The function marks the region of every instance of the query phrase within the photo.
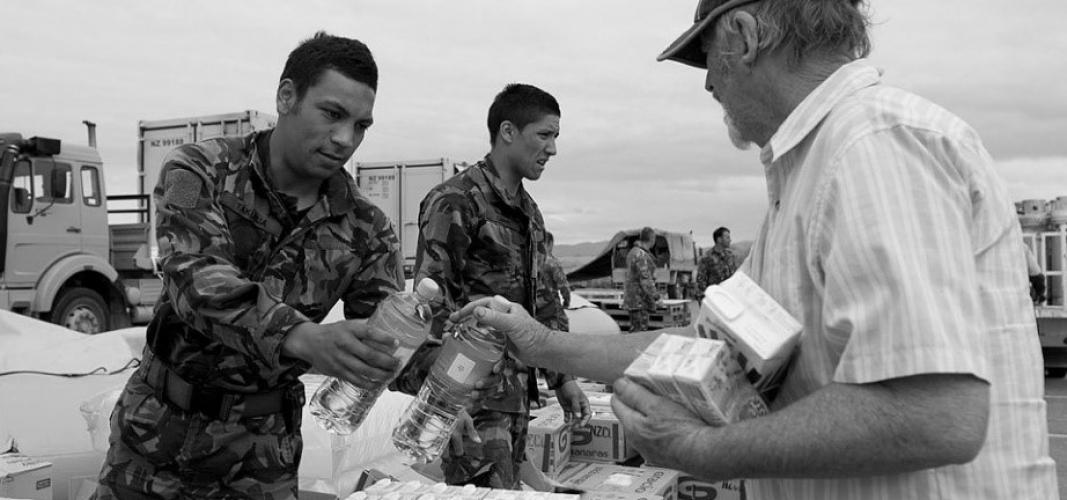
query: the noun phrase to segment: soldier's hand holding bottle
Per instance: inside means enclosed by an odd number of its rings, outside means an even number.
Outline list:
[[[398,360],[392,354],[397,346],[397,341],[385,333],[373,331],[367,327],[365,320],[348,320],[325,324],[302,323],[293,327],[283,341],[282,354],[306,361],[322,374],[337,377],[364,388],[370,388],[387,380],[400,368]]]

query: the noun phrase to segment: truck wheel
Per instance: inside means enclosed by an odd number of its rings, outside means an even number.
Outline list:
[[[90,289],[82,287],[74,287],[64,290],[56,301],[51,314],[51,319],[54,323],[85,334],[94,334],[110,330],[109,319],[107,307],[103,298],[96,292]]]
[[[1063,378],[1067,373],[1067,368],[1045,368],[1045,376],[1051,378]]]

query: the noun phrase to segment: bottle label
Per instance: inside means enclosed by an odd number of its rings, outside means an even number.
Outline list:
[[[461,353],[457,352],[455,357],[447,371],[448,376],[460,384],[466,385],[471,374],[476,364],[475,361]]]
[[[400,366],[402,367],[406,365],[410,360],[414,353],[417,348],[406,347],[401,345],[394,351],[394,356],[400,360]]]

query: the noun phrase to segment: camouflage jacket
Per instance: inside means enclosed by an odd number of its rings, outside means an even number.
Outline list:
[[[419,221],[420,232],[416,261],[416,282],[429,276],[441,286],[445,304],[435,317],[434,337],[440,339],[448,313],[477,297],[499,295],[521,305],[543,324],[554,326],[559,309],[551,307],[546,280],[540,278],[547,254],[543,218],[537,205],[521,185],[515,196],[509,196],[488,156],[484,160],[432,189],[421,203]],[[506,352],[505,359],[515,368],[513,377],[506,377],[496,395],[483,401],[481,406],[493,410],[515,412],[527,410],[528,370]],[[430,342],[417,352],[392,387],[411,394],[417,392],[436,357],[438,343]],[[546,376],[550,389],[571,378],[550,372]]]
[[[270,130],[239,138],[214,139],[179,147],[166,156],[154,194],[157,233],[164,290],[155,314],[171,316],[156,320],[166,326],[149,330],[148,343],[164,362],[192,383],[235,392],[260,392],[292,383],[310,367],[306,362],[281,355],[281,347],[288,330],[301,322],[320,322],[338,300],[343,299],[346,318],[368,318],[383,297],[402,288],[401,255],[394,229],[385,214],[358,193],[350,175],[342,170],[325,182],[319,200],[295,220],[282,195],[274,191],[266,170]]]
[[[627,270],[624,286],[624,294],[623,305],[625,309],[635,310],[639,309],[654,310],[656,302],[660,299],[655,284],[654,273],[656,266],[651,254],[642,246],[635,244],[629,251],[626,258]]]
[[[706,288],[711,285],[717,284],[730,277],[736,271],[737,265],[736,258],[731,249],[714,246],[711,250],[706,252],[702,255],[698,264],[697,276],[695,280],[697,289],[698,296],[702,296]]]
[[[549,294],[544,300],[549,306],[558,310],[557,318],[565,314],[564,308],[570,305],[570,290],[568,281],[560,263],[554,256],[550,254],[546,258],[544,267],[541,277],[545,282],[540,288],[543,292]],[[564,315],[563,320],[558,323],[566,324],[566,319]]]

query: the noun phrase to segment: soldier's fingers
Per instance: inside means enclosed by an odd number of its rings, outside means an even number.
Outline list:
[[[368,364],[356,357],[346,357],[340,360],[342,366],[342,370],[346,377],[358,385],[374,385],[379,384],[388,380],[393,376],[395,370],[390,368],[386,369]]]
[[[364,326],[361,328],[354,328],[350,330],[354,333],[356,337],[362,341],[369,342],[392,346],[397,345],[397,340],[388,333]]]
[[[357,360],[371,367],[388,371],[394,371],[398,366],[398,359],[391,355],[395,348],[385,349],[370,342],[362,342],[356,339],[349,339],[339,344],[339,354],[347,358]]]
[[[470,436],[471,440],[477,443],[482,443],[482,440],[475,426],[472,418],[466,412],[463,415],[462,425],[464,426],[466,433]]]

